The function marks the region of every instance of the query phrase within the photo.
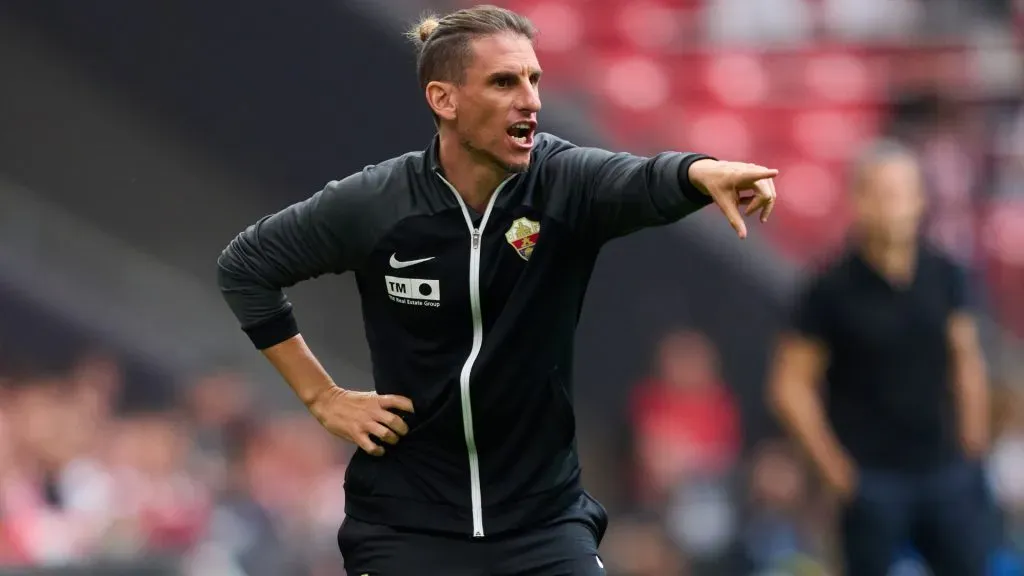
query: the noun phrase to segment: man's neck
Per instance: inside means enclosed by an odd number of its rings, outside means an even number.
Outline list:
[[[468,206],[479,212],[484,212],[495,190],[507,175],[496,169],[493,163],[482,162],[458,140],[457,136],[442,132],[440,136],[439,159],[444,172],[445,179],[453,186]]]
[[[917,253],[917,246],[916,242],[892,243],[881,241],[868,241],[863,243],[861,253],[864,260],[884,278],[893,285],[904,286],[908,285],[912,282],[916,271]]]

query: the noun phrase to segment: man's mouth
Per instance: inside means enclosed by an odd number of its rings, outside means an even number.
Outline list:
[[[512,125],[507,131],[513,143],[521,147],[528,148],[532,146],[534,133],[536,125],[532,122],[527,122],[523,121]]]

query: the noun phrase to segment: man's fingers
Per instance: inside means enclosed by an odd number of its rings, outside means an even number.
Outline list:
[[[749,164],[737,175],[739,186],[748,186],[756,182],[775,177],[779,174],[778,170],[757,165]]]
[[[763,191],[763,193],[766,198],[766,202],[764,202],[760,218],[762,223],[767,222],[768,219],[773,209],[777,196],[773,179],[761,180],[757,183],[759,191]]]
[[[770,215],[778,198],[777,191],[775,185],[774,179],[768,180],[768,181],[768,182],[772,192],[773,199],[762,213],[762,222],[766,222]]]
[[[384,454],[384,448],[381,446],[375,443],[369,435],[365,433],[361,433],[354,438],[357,446],[365,452],[373,456],[380,456]]]
[[[755,190],[758,196],[768,198],[774,198],[774,187],[771,185],[772,179],[763,179],[752,183],[751,188]]]
[[[760,219],[762,223],[767,222],[770,216],[772,211],[775,204],[775,200],[773,197],[771,200],[767,201],[761,213]]]
[[[409,430],[407,423],[398,415],[384,410],[377,418],[378,422],[393,431],[399,436],[405,436]]]
[[[741,206],[745,206],[744,216],[748,216],[758,211],[766,204],[767,200],[764,196],[752,196],[743,198],[740,203]]]
[[[746,238],[747,232],[746,227],[738,207],[738,199],[735,193],[723,193],[721,194],[713,194],[712,196],[719,207],[741,239]]]
[[[734,163],[719,163],[709,167],[721,170],[718,174],[704,174],[702,188],[712,197],[741,239],[747,238],[747,230],[743,217],[759,212],[761,221],[766,221],[772,210],[776,196],[773,179],[779,174],[779,170],[754,164]],[[740,198],[736,191],[742,192],[749,190],[756,192],[752,198]]]
[[[372,435],[389,444],[394,445],[399,441],[399,436],[396,432],[380,423],[374,422],[369,426],[369,430]]]
[[[414,407],[412,401],[406,397],[395,395],[383,395],[378,398],[379,405],[385,409],[395,409],[409,413],[414,413]]]

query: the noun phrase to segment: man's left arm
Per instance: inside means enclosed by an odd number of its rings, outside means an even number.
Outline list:
[[[952,382],[957,411],[959,437],[965,453],[972,458],[982,457],[988,450],[990,437],[990,402],[986,364],[981,346],[977,321],[969,305],[967,273],[958,270],[952,283],[953,309],[947,321],[947,332],[951,355]]]
[[[754,183],[773,176],[778,172],[753,165],[719,161],[707,155],[693,153],[665,152],[649,157],[613,152],[596,148],[572,147],[552,156],[549,172],[553,189],[575,190],[571,211],[579,230],[599,244],[643,228],[673,223],[713,202],[719,205],[741,237],[747,235],[739,212],[741,206],[747,206],[747,213],[766,208],[774,201],[774,186]],[[753,189],[755,195],[741,200],[740,192]]]

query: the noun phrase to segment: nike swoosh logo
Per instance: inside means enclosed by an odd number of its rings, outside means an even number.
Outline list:
[[[390,261],[390,266],[396,269],[400,269],[412,266],[429,261],[434,259],[436,257],[431,257],[407,261],[400,261],[396,258],[396,254],[392,254]]]

